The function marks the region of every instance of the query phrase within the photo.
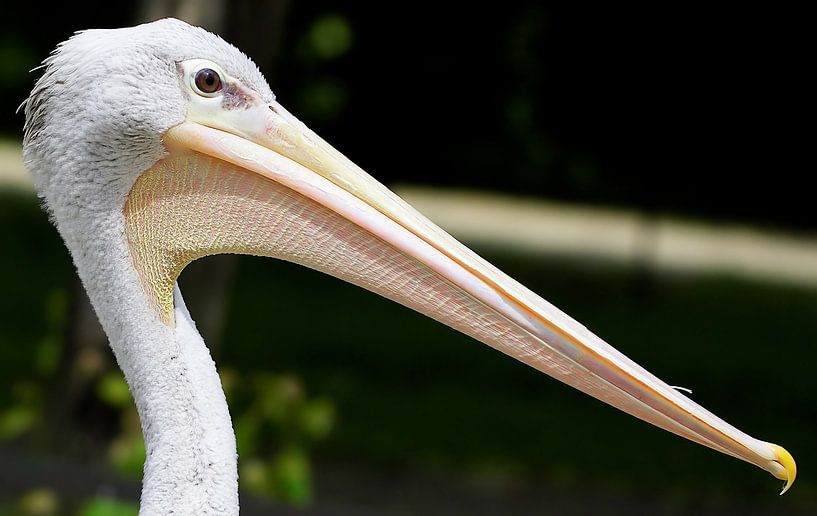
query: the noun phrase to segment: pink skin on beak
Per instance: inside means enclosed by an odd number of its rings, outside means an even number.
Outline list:
[[[189,259],[217,252],[246,252],[281,257],[327,272],[402,303],[463,332],[555,378],[639,418],[678,435],[754,464],[786,482],[784,493],[795,479],[796,467],[790,454],[777,445],[754,439],[715,416],[623,355],[571,318],[473,253],[351,162],[276,103],[269,105],[234,79],[226,78],[223,97],[191,100],[187,121],[169,130],[164,139],[171,154],[203,174],[196,195],[208,196],[202,206],[220,203],[209,180],[224,186],[224,177],[230,176],[229,205],[219,204],[224,221],[234,212],[236,222],[223,224],[217,239],[202,232],[201,243],[175,255],[183,257],[167,273],[146,273],[172,282]],[[254,220],[280,221],[284,212],[287,225],[298,219],[298,232],[323,221],[321,242],[303,241],[295,253],[275,237],[281,229],[280,222],[265,228],[252,226]],[[198,205],[191,189],[180,188],[177,193],[187,199],[175,209]],[[161,246],[172,249],[182,235],[167,239]],[[184,213],[186,219],[203,219],[202,212]],[[141,204],[130,212],[146,213],[151,207]],[[374,282],[366,275],[386,271]],[[165,169],[154,176],[176,177]],[[134,234],[161,233],[137,228]],[[352,254],[358,257],[353,268],[349,265]],[[187,227],[188,236],[199,230]],[[152,199],[152,193],[138,198]]]

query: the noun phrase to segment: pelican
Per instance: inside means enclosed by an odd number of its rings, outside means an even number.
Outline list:
[[[171,18],[129,28],[81,31],[60,45],[43,63],[44,70],[25,104],[24,157],[45,206],[65,242],[137,404],[146,448],[140,512],[144,514],[238,514],[237,450],[229,412],[214,363],[187,310],[176,279],[192,260],[219,253],[251,254],[292,261],[355,284],[431,317],[606,403],[672,433],[760,467],[791,486],[797,472],[793,458],[783,447],[751,437],[709,412],[622,354],[563,312],[498,270],[443,231],[341,154],[281,106],[255,64],[239,50],[214,34]],[[406,152],[422,152],[439,133],[433,129],[433,113],[420,114],[429,119],[429,134],[419,134]]]

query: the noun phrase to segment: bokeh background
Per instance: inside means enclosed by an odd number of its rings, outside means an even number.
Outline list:
[[[416,514],[817,514],[815,367],[817,363],[817,219],[814,214],[811,54],[807,49],[806,15],[769,7],[588,6],[567,2],[434,3],[147,0],[139,2],[6,3],[0,21],[0,269],[0,514],[135,514],[144,452],[133,403],[59,237],[40,208],[20,162],[22,115],[14,113],[39,75],[28,71],[76,29],[126,26],[172,14],[220,33],[256,60],[283,104],[350,157],[505,271],[547,298],[670,383],[693,388],[693,398],[750,434],[784,444],[798,460],[800,475],[791,493],[778,498],[779,483],[760,470],[666,434],[603,405],[445,327],[359,289],[284,262],[244,257],[212,257],[193,263],[181,278],[182,290],[221,370],[238,436],[244,513]]]

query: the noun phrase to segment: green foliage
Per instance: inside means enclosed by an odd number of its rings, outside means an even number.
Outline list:
[[[58,516],[66,514],[75,514],[79,516],[132,516],[138,514],[138,506],[136,502],[120,500],[104,496],[95,497],[85,500],[78,506],[76,501],[72,503],[53,489],[39,488],[22,493],[12,504],[0,506],[0,516]]]
[[[327,14],[317,18],[306,34],[303,43],[303,50],[308,56],[326,60],[335,59],[347,53],[353,44],[353,32],[347,18],[338,14]]]
[[[326,398],[307,399],[301,380],[294,375],[259,372],[246,375],[240,383],[236,381],[237,374],[228,370],[222,373],[223,382],[235,414],[234,423],[240,460],[240,480],[243,487],[256,494],[273,497],[295,505],[305,505],[312,499],[311,476],[308,454],[310,447],[327,436],[330,432],[335,420],[334,404]]]
[[[325,14],[316,18],[298,41],[297,54],[300,62],[310,68],[318,70],[327,62],[341,58],[349,52],[354,42],[354,34],[349,21],[345,16],[338,14]],[[299,87],[295,95],[296,105],[301,115],[315,121],[328,121],[338,119],[349,102],[349,93],[346,81],[334,75],[321,74],[312,77],[304,84]]]
[[[14,193],[3,193],[0,202],[0,239],[3,243],[0,264],[3,270],[15,272],[5,275],[0,302],[0,399],[0,440],[16,439],[31,434],[42,420],[45,407],[45,386],[54,373],[59,359],[68,310],[65,280],[70,269],[70,261],[63,255],[64,247],[55,234],[45,231],[47,221],[34,200]],[[31,235],[38,235],[38,239],[32,239]]]
[[[79,516],[132,516],[138,514],[138,505],[131,502],[127,502],[105,497],[97,497],[87,502],[79,512]]]
[[[317,441],[326,437],[330,432],[335,420],[335,408],[331,400],[324,398],[306,402],[299,412],[298,417],[298,423],[304,434],[310,438]]]
[[[296,505],[305,505],[311,500],[312,492],[308,453],[311,446],[328,435],[334,423],[335,415],[333,402],[325,398],[309,399],[305,394],[302,382],[295,375],[260,372],[240,376],[234,370],[226,369],[221,372],[222,382],[231,404],[240,460],[240,478],[243,487],[256,494],[275,498]],[[99,377],[94,390],[99,400],[119,413],[119,430],[108,446],[108,459],[118,472],[134,478],[140,477],[145,459],[145,450],[138,416],[125,380],[120,371],[111,371]]]
[[[38,417],[37,407],[24,404],[18,404],[3,410],[0,414],[0,439],[4,440],[13,438],[24,433],[33,427]]]
[[[48,489],[36,489],[27,492],[21,495],[17,502],[16,509],[16,513],[20,516],[57,516],[60,512],[60,502],[58,494],[54,490]]]
[[[242,458],[240,462],[240,477],[241,485],[252,493],[275,498],[297,506],[304,506],[312,500],[311,471],[306,450],[298,446],[291,446],[280,450],[270,457],[262,458],[252,457]]]
[[[136,418],[136,423],[135,430],[132,425],[116,436],[109,446],[108,452],[108,456],[111,463],[119,472],[129,477],[137,479],[141,477],[146,456],[144,441],[138,426],[138,418]],[[136,413],[135,408],[131,412]],[[129,410],[128,415],[132,414]]]
[[[139,478],[142,472],[146,454],[139,418],[128,387],[123,375],[120,371],[109,371],[100,377],[96,384],[96,394],[101,401],[119,412],[120,430],[108,446],[108,459],[118,472],[133,478]]]
[[[41,339],[36,348],[34,356],[34,369],[39,375],[44,377],[53,374],[57,366],[60,356],[62,340],[62,333],[67,324],[68,306],[68,296],[65,289],[54,289],[49,292],[45,299],[46,332]]]
[[[60,355],[67,314],[67,298],[65,285],[62,280],[70,269],[70,263],[65,257],[57,258],[64,249],[56,236],[42,230],[48,224],[34,201],[12,193],[2,195],[0,202],[0,239],[3,243],[0,265],[5,271],[15,271],[5,276],[0,301],[0,344],[2,355],[0,362],[0,440],[14,439],[28,434],[34,430],[42,419],[45,404],[43,389],[55,371]],[[42,235],[42,239],[34,241],[31,234]]]
[[[305,505],[312,497],[310,468],[306,450],[299,446],[290,446],[283,449],[276,454],[270,464],[270,479],[273,492],[280,498],[296,505]]]
[[[112,407],[119,408],[131,407],[133,401],[127,383],[124,378],[123,374],[119,371],[109,371],[102,376],[97,383],[96,391],[99,399]]]
[[[0,440],[12,439],[24,434],[34,428],[40,419],[43,405],[41,385],[31,382],[21,381],[12,385],[11,390],[12,401],[9,405],[0,408]]]

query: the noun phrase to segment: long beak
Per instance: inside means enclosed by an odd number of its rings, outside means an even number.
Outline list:
[[[634,416],[700,444],[751,463],[786,481],[783,493],[790,488],[797,472],[793,457],[782,447],[753,438],[713,415],[594,335],[579,323],[466,248],[346,158],[276,103],[270,105],[252,101],[249,106],[216,113],[190,111],[187,121],[167,131],[164,141],[170,152],[191,153],[203,160],[215,160],[223,170],[239,171],[261,181],[261,186],[236,176],[228,195],[253,200],[242,203],[253,206],[234,225],[255,225],[245,236],[226,238],[223,232],[207,240],[233,240],[216,249],[207,248],[198,255],[224,251],[272,255],[289,259],[329,273],[393,299],[457,329],[553,377]],[[272,202],[298,204],[298,208],[284,216],[264,214]],[[286,243],[257,244],[264,233],[293,231]],[[316,230],[305,237],[291,228],[294,220],[307,218]],[[137,227],[149,201],[135,201],[131,211]],[[256,191],[266,188],[276,192],[260,195]],[[259,220],[270,227],[258,230]],[[306,246],[305,252],[291,250]],[[154,197],[140,194],[139,199]]]

